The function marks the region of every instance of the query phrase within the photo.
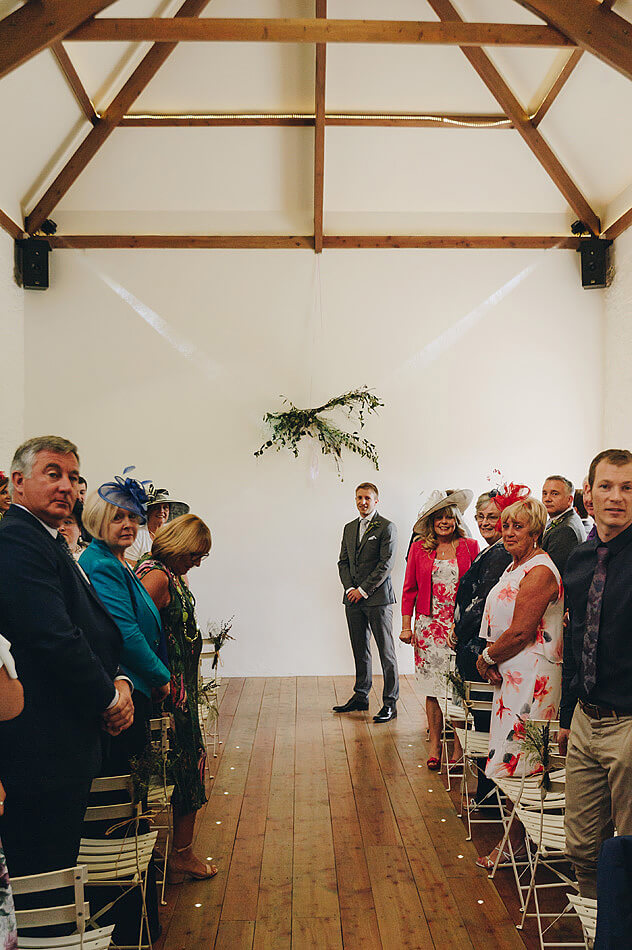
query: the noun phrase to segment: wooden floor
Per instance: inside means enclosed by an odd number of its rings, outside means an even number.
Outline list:
[[[376,679],[370,713],[332,714],[331,707],[352,695],[352,678],[350,677],[231,679],[223,684],[220,720],[221,745],[217,759],[211,755],[209,801],[198,824],[197,851],[221,867],[215,879],[168,888],[162,916],[163,935],[155,950],[251,950],[307,950],[369,950],[411,948],[508,950],[536,946],[534,921],[528,924],[523,937],[516,931],[517,903],[506,872],[500,872],[496,887],[473,862],[499,835],[494,827],[470,844],[441,778],[426,769],[425,715],[411,677],[402,677],[398,719],[387,725],[374,725],[370,716],[380,707],[381,682]]]

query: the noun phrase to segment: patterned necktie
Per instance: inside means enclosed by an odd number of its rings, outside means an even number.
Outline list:
[[[597,550],[597,562],[588,594],[586,613],[586,621],[582,655],[582,678],[585,691],[588,695],[596,684],[596,668],[597,646],[603,595],[606,580],[609,549],[601,545]]]
[[[56,542],[60,547],[66,557],[70,559],[75,564],[75,560],[73,556],[69,546],[64,536],[59,532],[56,537]]]

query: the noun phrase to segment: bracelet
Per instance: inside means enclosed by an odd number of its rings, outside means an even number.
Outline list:
[[[491,657],[488,646],[482,650],[481,655],[483,659],[488,666],[495,666],[495,661]]]

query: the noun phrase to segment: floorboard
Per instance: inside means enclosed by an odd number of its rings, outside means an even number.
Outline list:
[[[333,714],[331,706],[344,702],[353,694],[353,677],[231,678],[221,684],[218,755],[209,757],[208,800],[199,817],[195,848],[220,866],[219,874],[211,881],[168,887],[161,915],[163,933],[154,950],[401,950],[537,950],[535,922],[529,920],[523,933],[517,932],[518,906],[510,871],[500,871],[494,883],[474,864],[476,856],[489,850],[498,835],[493,825],[474,827],[474,840],[468,843],[463,822],[457,815],[459,778],[448,793],[444,776],[428,772],[424,699],[418,694],[413,677],[402,676],[398,718],[387,724],[374,724],[371,717],[381,706],[382,679],[376,676],[367,713]],[[577,940],[580,932],[571,920],[555,934],[561,940]]]

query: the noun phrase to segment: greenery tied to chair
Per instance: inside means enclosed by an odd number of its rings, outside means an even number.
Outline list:
[[[551,780],[550,775],[552,768],[550,757],[550,727],[548,723],[540,725],[530,720],[521,720],[524,727],[523,753],[527,761],[542,768],[542,777],[540,783],[542,798],[551,790]]]
[[[300,409],[285,398],[284,403],[290,407],[287,411],[265,413],[264,420],[272,430],[272,436],[253,454],[257,457],[276,444],[277,451],[286,446],[298,458],[300,441],[305,437],[316,439],[324,455],[333,455],[340,478],[342,450],[346,449],[368,460],[379,470],[379,462],[376,446],[359,435],[365,424],[365,413],[374,413],[385,404],[365,386],[332,398],[326,403],[313,409]],[[359,427],[350,433],[338,427],[322,415],[338,408],[346,410],[349,418],[355,418]]]

